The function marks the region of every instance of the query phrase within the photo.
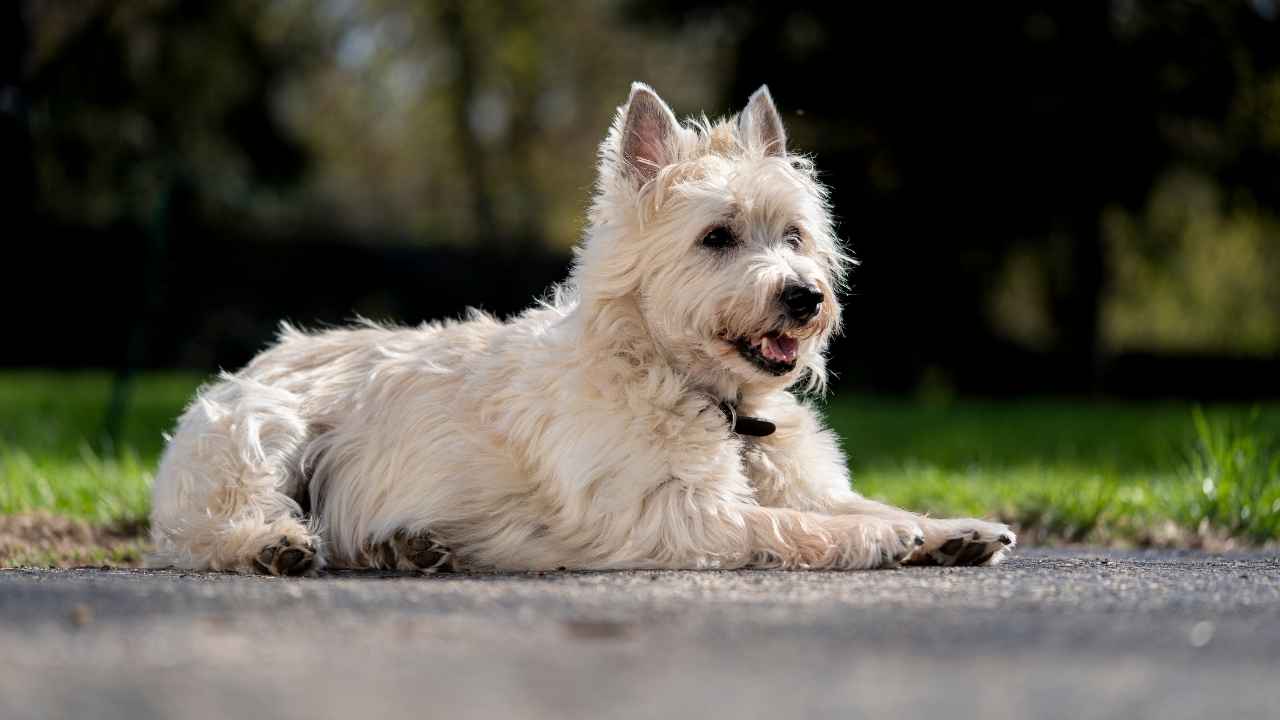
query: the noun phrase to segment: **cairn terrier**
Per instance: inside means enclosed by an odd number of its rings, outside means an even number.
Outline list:
[[[533,308],[506,322],[475,311],[464,319],[401,329],[371,325],[311,334],[285,326],[278,341],[242,370],[203,388],[182,417],[162,459],[154,487],[152,564],[285,575],[312,574],[326,566],[429,571],[745,567],[868,569],[910,564],[983,565],[1001,562],[1016,543],[1008,526],[974,519],[937,520],[866,499],[854,492],[839,441],[802,395],[824,391],[827,341],[840,329],[839,289],[852,260],[836,236],[825,191],[807,157],[789,152],[783,124],[766,87],[757,91],[737,118],[680,123],[652,88],[636,83],[599,151],[598,179],[587,225],[569,279]]]

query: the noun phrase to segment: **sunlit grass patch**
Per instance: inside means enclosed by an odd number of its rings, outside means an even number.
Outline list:
[[[859,465],[857,445],[851,446],[856,488],[869,496],[936,515],[973,515],[999,518],[1017,525],[1027,540],[1091,543],[1222,547],[1234,542],[1260,545],[1280,541],[1280,436],[1275,408],[1166,408],[1062,406],[1034,415],[984,404],[954,409],[951,432],[928,420],[920,425],[921,441],[914,448],[900,437],[890,438],[904,458],[896,461],[891,453],[869,452],[870,460]],[[873,419],[842,408],[833,414],[838,428],[844,419],[846,443]],[[883,410],[897,416],[900,408]]]
[[[154,461],[152,457],[143,458],[132,448],[124,449],[106,458],[85,443],[81,445],[78,454],[70,457],[29,451],[25,449],[0,446],[0,513],[7,514],[44,510],[58,514],[102,523],[145,518],[149,509],[149,495]]]
[[[44,511],[101,524],[144,519],[148,513],[151,476],[164,443],[163,433],[171,428],[176,417],[201,380],[198,376],[177,374],[147,374],[132,380],[123,415],[113,438],[108,432],[107,419],[112,387],[111,377],[104,373],[8,372],[0,375],[0,515]]]
[[[1280,540],[1280,438],[1258,431],[1259,415],[1256,411],[1246,421],[1213,419],[1197,408],[1194,415],[1197,438],[1182,469],[1183,497],[1171,503],[1183,523],[1214,528],[1231,536],[1239,536],[1257,543]]]

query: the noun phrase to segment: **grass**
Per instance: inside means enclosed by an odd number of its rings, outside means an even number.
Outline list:
[[[1196,522],[1217,528],[1232,536],[1240,536],[1260,544],[1280,538],[1280,450],[1273,441],[1274,436],[1259,435],[1229,424],[1213,422],[1199,409],[1194,416],[1198,442],[1188,462],[1181,487],[1184,501],[1173,503],[1185,522]],[[1257,423],[1258,412],[1249,418],[1249,425]]]
[[[858,491],[890,502],[941,515],[996,516],[1018,524],[1025,539],[1120,544],[1196,544],[1208,539],[1260,545],[1280,541],[1280,406],[1195,408],[1185,403],[1140,404],[1047,399],[1008,402],[961,400],[940,404],[848,395],[835,397],[827,406],[828,418],[845,442]],[[103,432],[110,391],[110,376],[100,373],[0,372],[0,516],[44,512],[101,529],[141,527],[147,514],[150,478],[164,441],[162,436],[203,378],[194,375],[150,374],[137,378],[116,440],[108,441]],[[139,548],[127,544],[75,550],[84,558],[135,557]],[[49,559],[37,550],[25,551],[29,557]]]
[[[1257,545],[1280,541],[1280,406],[1223,406],[1206,409],[1174,402],[1144,404],[1036,399],[1019,402],[960,401],[945,405],[925,406],[896,400],[862,398],[836,402],[827,408],[831,424],[840,432],[849,451],[857,490],[869,496],[939,515],[994,515],[1018,525],[1025,539],[1112,544],[1223,545],[1227,540]]]
[[[147,375],[137,379],[117,442],[110,441],[103,432],[110,391],[110,377],[102,373],[61,374],[38,372],[7,372],[0,375],[0,515],[42,510],[99,524],[138,521],[148,513],[150,478],[164,442],[162,432],[167,431],[201,379],[197,375]]]

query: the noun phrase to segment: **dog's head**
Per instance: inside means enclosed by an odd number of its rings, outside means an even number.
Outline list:
[[[575,277],[585,300],[634,298],[648,332],[668,356],[711,384],[785,386],[806,378],[811,387],[825,383],[825,347],[841,323],[837,294],[850,259],[835,236],[825,193],[808,159],[788,152],[783,124],[767,88],[761,86],[738,117],[712,123],[704,118],[682,126],[654,90],[637,82],[601,148],[598,184],[585,243],[579,248]]]

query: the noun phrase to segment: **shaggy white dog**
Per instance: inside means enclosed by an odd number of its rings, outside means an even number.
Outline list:
[[[853,491],[838,439],[788,387],[821,392],[825,379],[824,348],[841,323],[836,295],[851,260],[835,236],[824,192],[808,159],[788,152],[783,126],[767,89],[761,88],[735,120],[681,124],[652,89],[636,83],[600,150],[599,176],[588,224],[569,280],[540,305],[505,323],[476,311],[464,320],[404,329],[371,326],[309,334],[285,327],[278,342],[241,371],[203,389],[182,417],[157,472],[152,520],[156,565],[292,574],[311,573],[328,566],[417,569],[692,568],[767,567],[865,569],[905,563],[995,564],[1015,545],[1007,526],[976,520],[935,520],[865,499]]]

